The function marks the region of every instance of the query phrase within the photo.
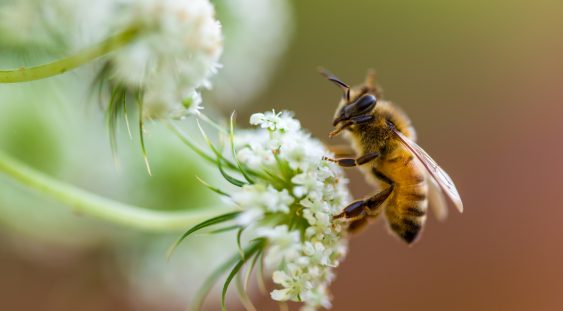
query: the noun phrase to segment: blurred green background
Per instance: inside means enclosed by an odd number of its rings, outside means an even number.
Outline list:
[[[367,68],[375,68],[386,98],[400,105],[411,117],[419,135],[419,142],[455,180],[467,211],[461,216],[452,211],[445,224],[429,219],[420,242],[409,248],[388,234],[380,221],[352,240],[349,255],[340,268],[333,288],[335,310],[560,310],[563,305],[563,234],[559,231],[563,217],[561,142],[563,107],[563,1],[389,1],[325,1],[292,1],[293,23],[292,40],[275,47],[284,51],[269,84],[243,105],[224,97],[213,98],[225,115],[236,107],[242,125],[251,113],[275,108],[293,110],[304,126],[326,142],[339,92],[315,72],[318,65],[325,66],[351,85],[362,82]],[[148,138],[155,178],[146,177],[137,150],[120,152],[121,159],[135,159],[130,168],[116,174],[100,117],[93,106],[89,108],[79,102],[61,103],[49,81],[22,85],[0,85],[0,93],[17,88],[25,99],[0,99],[1,147],[48,172],[52,172],[78,185],[133,203],[142,203],[157,208],[163,205],[182,207],[195,196],[200,204],[213,202],[191,178],[198,169],[189,163],[186,149],[172,143],[166,147],[167,135],[154,128]],[[3,309],[41,310],[181,310],[164,299],[148,307],[137,302],[139,292],[125,290],[122,272],[104,241],[127,240],[115,247],[125,250],[158,237],[144,236],[81,218],[84,224],[70,221],[63,237],[79,239],[74,235],[90,233],[72,245],[91,245],[83,251],[69,251],[68,243],[51,247],[44,243],[26,243],[24,232],[40,231],[42,237],[48,237],[43,229],[22,224],[0,236],[0,299]],[[0,194],[2,214],[9,214],[5,198],[19,192],[16,208],[25,208],[30,218],[44,206],[53,205],[4,180]],[[358,172],[349,170],[353,191],[357,198],[371,193]],[[255,297],[260,311],[278,308],[258,293]],[[253,53],[265,53],[266,45],[258,45],[244,53],[252,67]],[[62,129],[51,133],[41,127],[45,121],[51,129],[53,117]],[[24,95],[40,91],[42,100],[31,103]],[[255,76],[247,80],[243,69],[237,72],[244,84],[252,84]],[[71,83],[74,72],[51,83]],[[3,215],[3,228],[16,225]],[[81,142],[89,148],[77,150],[72,145]],[[57,215],[65,215],[64,208],[55,206],[49,211],[58,209]],[[13,122],[19,112],[27,122]],[[18,144],[18,139],[35,143]],[[143,193],[134,189],[154,189]],[[76,132],[63,130],[70,125]],[[159,173],[167,179],[158,181]]]

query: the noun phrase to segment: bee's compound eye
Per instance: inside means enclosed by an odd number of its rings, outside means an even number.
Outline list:
[[[376,104],[377,100],[375,96],[370,94],[368,94],[361,97],[355,102],[345,107],[343,112],[346,117],[356,116],[359,115],[364,114],[370,111]]]
[[[361,97],[357,102],[357,110],[363,112],[368,111],[366,110],[371,110],[375,105],[377,101],[376,97],[373,95],[369,94]]]

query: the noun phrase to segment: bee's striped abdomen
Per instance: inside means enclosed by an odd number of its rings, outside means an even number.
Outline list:
[[[379,168],[394,184],[394,190],[392,195],[385,204],[385,215],[389,226],[391,230],[407,243],[412,243],[418,236],[425,222],[428,203],[427,198],[428,191],[427,180],[427,175],[420,163],[414,159],[410,153],[403,150],[399,149],[389,158],[381,162]]]
[[[403,185],[396,185],[392,196],[386,205],[385,213],[390,229],[408,243],[412,243],[418,236],[426,219],[427,203],[426,195],[427,189],[425,181],[418,184],[405,186]]]

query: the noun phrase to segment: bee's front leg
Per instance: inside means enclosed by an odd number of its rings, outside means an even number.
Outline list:
[[[329,138],[331,138],[337,135],[343,131],[345,129],[353,125],[359,125],[369,123],[373,121],[375,116],[367,114],[361,114],[363,115],[359,115],[351,117],[347,120],[341,123],[337,123],[336,128],[337,129],[335,129],[329,133]]]
[[[327,157],[323,157],[324,160],[328,160],[329,161],[334,162],[343,167],[352,167],[365,164],[375,159],[379,156],[379,152],[370,152],[355,159],[353,158],[348,158],[334,159]]]

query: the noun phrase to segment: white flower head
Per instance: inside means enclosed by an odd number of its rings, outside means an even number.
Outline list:
[[[208,0],[177,1],[173,0],[136,0],[128,2],[129,9],[122,23],[126,25],[135,25],[141,29],[134,42],[116,51],[110,56],[114,74],[113,79],[122,83],[128,88],[143,91],[144,117],[153,119],[182,117],[187,114],[198,114],[201,99],[198,88],[210,88],[209,78],[220,68],[218,61],[222,51],[222,36],[220,24],[215,18],[214,8]]]
[[[218,216],[201,224],[199,228],[227,221],[234,222],[233,226],[224,227],[238,229],[237,239],[240,251],[233,259],[240,261],[233,269],[234,273],[249,261],[262,257],[276,287],[270,294],[273,300],[302,302],[307,311],[322,307],[330,307],[330,296],[328,288],[334,279],[334,270],[345,256],[347,248],[346,223],[332,221],[333,216],[338,214],[351,197],[346,187],[347,181],[340,167],[326,160],[324,156],[332,156],[319,141],[313,138],[301,128],[300,123],[290,113],[273,111],[251,115],[250,121],[257,129],[233,133],[229,137],[232,149],[232,159],[225,156],[215,148],[216,162],[224,178],[235,187],[233,192],[211,188],[222,195],[239,210]],[[241,243],[242,232],[251,237],[247,246]]]
[[[327,289],[334,276],[332,271],[339,263],[346,253],[345,225],[332,223],[332,216],[338,213],[350,199],[350,195],[346,187],[347,181],[342,171],[336,164],[323,160],[323,156],[330,155],[323,145],[302,129],[300,124],[290,112],[270,112],[253,114],[249,121],[259,129],[235,135],[235,147],[238,160],[245,166],[258,172],[261,177],[255,184],[243,186],[240,191],[234,193],[230,196],[242,209],[239,219],[247,220],[252,215],[260,215],[253,220],[254,236],[266,239],[265,262],[267,267],[273,270],[272,279],[279,287],[271,292],[272,299],[280,301],[300,301],[310,310],[320,307],[330,307],[330,296]]]
[[[186,115],[199,113],[201,101],[200,89],[212,87],[209,80],[220,68],[219,59],[223,49],[223,39],[221,25],[215,17],[215,9],[209,0],[98,0],[89,2],[76,0],[13,0],[0,4],[0,43],[9,42],[15,46],[41,47],[66,54],[74,53],[79,50],[101,44],[110,44],[96,82],[108,81],[111,88],[111,100],[130,94],[143,104],[143,117],[147,119],[180,118]],[[108,105],[122,104],[126,101],[117,100]]]

